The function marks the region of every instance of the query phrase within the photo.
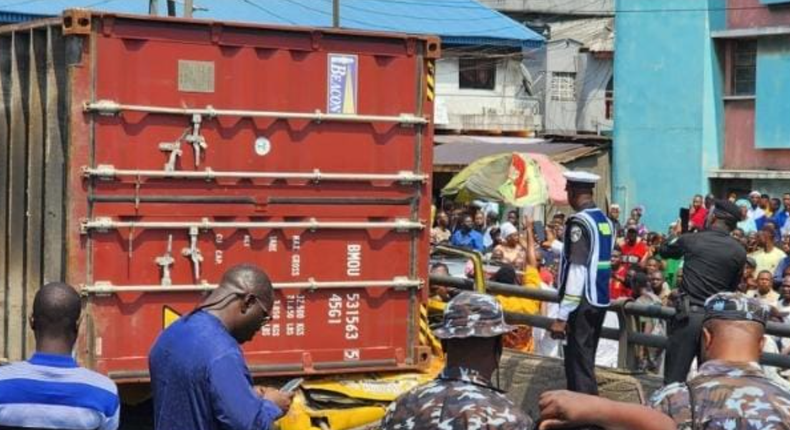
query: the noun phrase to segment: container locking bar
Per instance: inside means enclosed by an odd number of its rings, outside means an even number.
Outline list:
[[[424,281],[419,279],[410,279],[406,277],[397,277],[387,280],[355,281],[317,281],[312,278],[301,282],[287,282],[273,283],[273,288],[277,290],[284,290],[295,289],[313,291],[328,289],[380,288],[400,290],[419,289],[424,285]],[[91,285],[81,286],[81,295],[106,295],[122,293],[169,293],[192,292],[205,292],[215,290],[218,285],[204,282],[198,284],[184,285],[130,285],[116,286],[109,282],[96,282]]]
[[[313,218],[307,221],[239,222],[224,222],[210,221],[207,217],[199,221],[181,222],[164,221],[160,222],[132,221],[117,221],[107,217],[99,217],[89,220],[82,220],[81,225],[81,233],[85,234],[91,231],[106,232],[110,230],[126,228],[133,229],[185,229],[191,231],[195,229],[201,230],[224,229],[290,229],[323,230],[353,230],[376,229],[388,229],[400,232],[425,229],[425,225],[421,222],[416,222],[405,219],[397,219],[393,221],[375,222],[327,222],[319,221]]]
[[[329,173],[316,169],[310,172],[272,172],[250,171],[215,171],[209,168],[202,171],[148,170],[134,170],[118,169],[111,165],[99,165],[95,167],[83,167],[83,175],[88,178],[96,178],[106,180],[111,180],[122,177],[142,178],[200,179],[210,181],[217,179],[261,179],[284,180],[305,180],[317,183],[324,181],[351,182],[386,181],[395,181],[403,183],[426,183],[428,175],[419,174],[409,171],[402,171],[392,174],[344,173]]]
[[[164,114],[190,116],[199,115],[211,118],[219,116],[227,116],[257,118],[292,119],[310,120],[318,122],[328,121],[362,123],[378,122],[383,123],[394,123],[404,125],[423,125],[429,123],[426,118],[404,113],[394,116],[346,114],[330,114],[317,110],[313,112],[296,112],[216,109],[210,105],[205,108],[186,108],[140,105],[128,105],[109,100],[101,100],[94,102],[84,102],[84,112],[93,112],[103,115],[116,115],[122,112],[138,112],[154,114]]]
[[[189,258],[192,261],[195,282],[200,280],[200,268],[203,261],[203,257],[198,245],[199,230],[197,226],[193,226],[189,228],[190,246],[187,248],[182,249],[182,255]]]
[[[162,273],[161,284],[165,286],[172,285],[171,272],[171,267],[175,262],[172,253],[172,242],[173,238],[172,234],[168,236],[168,243],[166,251],[163,255],[155,258],[155,262],[161,269]]]

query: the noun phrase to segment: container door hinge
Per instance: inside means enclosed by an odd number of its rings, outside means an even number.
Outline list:
[[[186,141],[192,144],[194,152],[195,163],[196,167],[200,166],[203,151],[208,147],[205,137],[200,134],[200,129],[202,121],[202,117],[199,113],[192,116],[192,132],[186,135]]]

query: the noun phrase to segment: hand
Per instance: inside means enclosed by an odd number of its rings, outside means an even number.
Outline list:
[[[599,397],[562,390],[544,392],[540,397],[539,403],[541,423],[539,429],[544,430],[550,429],[563,428],[585,424],[592,424],[600,411],[598,409]]]
[[[566,321],[561,321],[563,320],[556,319],[551,325],[548,330],[549,330],[552,339],[564,339],[566,336],[567,325]]]
[[[431,291],[432,289],[433,294],[437,295],[443,301],[448,302],[453,296],[450,291],[452,289],[445,286],[435,285],[437,286],[431,286]]]
[[[287,393],[274,388],[260,386],[262,387],[256,387],[256,393],[263,398],[273,403],[282,410],[283,414],[287,414],[290,407],[295,393]]]
[[[534,226],[534,221],[532,215],[526,215],[523,219],[522,223],[522,227],[524,231],[532,231],[532,230]]]

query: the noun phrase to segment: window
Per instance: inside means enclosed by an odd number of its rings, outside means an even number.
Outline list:
[[[496,69],[497,63],[495,59],[463,58],[459,58],[459,87],[462,89],[494,90],[496,83]]]
[[[756,71],[756,61],[757,41],[735,41],[732,58],[731,83],[731,95],[740,96],[751,96],[755,94]]]
[[[605,119],[609,120],[613,119],[614,111],[614,98],[613,75],[609,80],[606,87],[605,94]]]
[[[552,100],[559,101],[576,101],[576,73],[572,72],[552,72],[551,91]]]

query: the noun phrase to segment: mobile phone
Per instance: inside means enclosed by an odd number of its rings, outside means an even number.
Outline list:
[[[537,243],[539,244],[545,241],[546,240],[545,227],[542,221],[534,221],[535,237]]]
[[[681,208],[679,212],[680,216],[681,228],[681,232],[683,233],[688,233],[690,214],[690,209],[688,208]]]
[[[281,391],[287,393],[292,393],[296,391],[303,383],[304,382],[304,378],[296,378],[287,382],[280,390]]]

